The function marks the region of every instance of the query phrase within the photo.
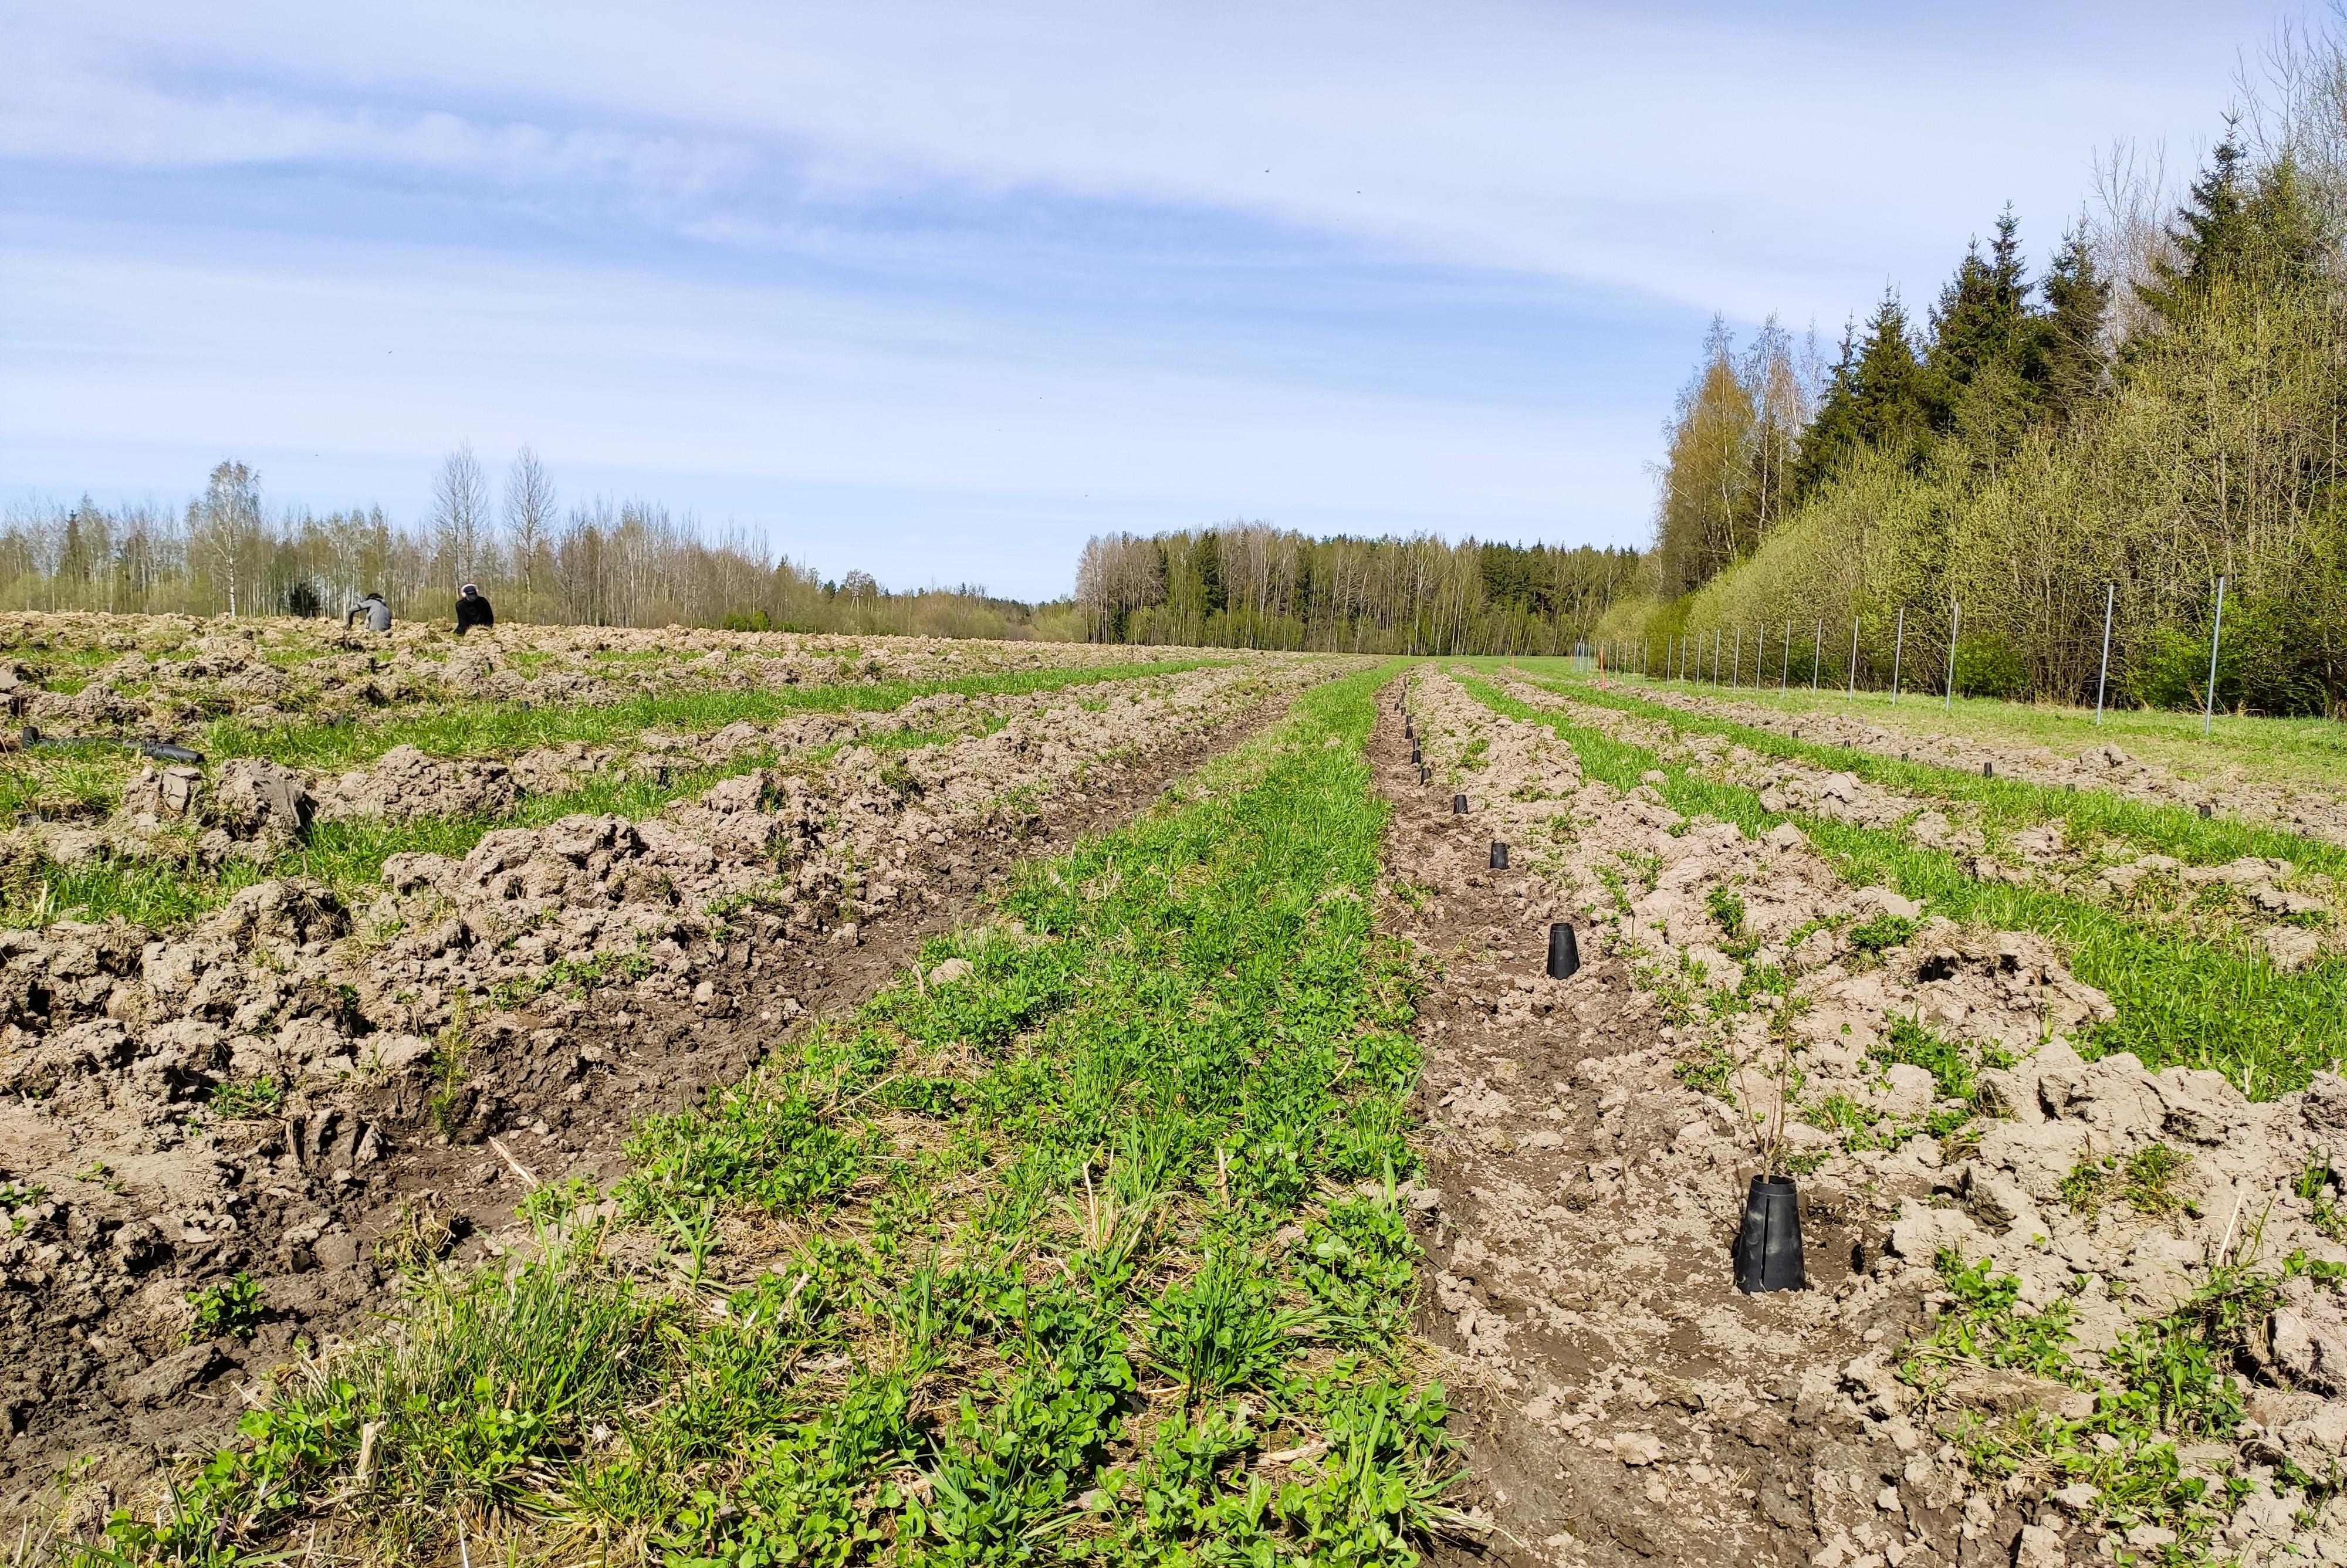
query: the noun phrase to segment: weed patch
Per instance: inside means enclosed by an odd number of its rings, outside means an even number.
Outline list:
[[[224,1336],[249,1339],[266,1314],[262,1284],[248,1273],[241,1272],[227,1281],[190,1293],[184,1297],[192,1316],[185,1335],[190,1342]]]
[[[2167,1144],[2155,1142],[2122,1159],[2116,1155],[2078,1163],[2058,1184],[2059,1194],[2073,1212],[2091,1215],[2113,1200],[2123,1201],[2137,1212],[2154,1217],[2167,1217],[2182,1210],[2183,1201],[2174,1189],[2175,1181],[2188,1163],[2188,1156]]]
[[[2004,1368],[2096,1394],[2092,1414],[2074,1419],[2041,1408],[2005,1419],[1966,1416],[1945,1431],[1977,1475],[2000,1481],[2026,1471],[2051,1488],[2081,1483],[2095,1490],[2094,1518],[2114,1536],[2147,1524],[2172,1533],[2167,1562],[2208,1562],[2218,1532],[2250,1488],[2244,1459],[2229,1450],[2215,1474],[2188,1474],[2177,1450],[2179,1441],[2231,1441],[2246,1414],[2243,1374],[2255,1369],[2258,1340],[2288,1278],[2306,1273],[2335,1291],[2347,1269],[2294,1254],[2276,1272],[2241,1264],[2219,1266],[2208,1284],[2166,1317],[2137,1326],[2104,1355],[2099,1373],[2077,1365],[2072,1349],[2073,1305],[2059,1299],[2033,1313],[2020,1307],[2021,1282],[1945,1251],[1937,1259],[1942,1283],[1952,1301],[1931,1333],[1909,1344],[1900,1376],[1932,1400],[1967,1369]]]

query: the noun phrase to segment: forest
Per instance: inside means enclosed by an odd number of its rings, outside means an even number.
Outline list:
[[[1646,568],[1636,550],[1444,541],[1432,536],[1316,538],[1256,522],[1146,537],[1120,532],[1091,539],[1081,559],[1075,593],[1088,637],[1103,641],[1406,654],[1473,652],[1543,654],[1565,651],[1588,635],[1614,604],[1641,590]]]
[[[1310,538],[1256,524],[1090,542],[1076,587],[1086,634],[1102,640],[1411,652],[1559,652],[1592,641],[1652,670],[1687,666],[1690,648],[1752,646],[1862,685],[1889,685],[1896,664],[1970,694],[2094,703],[2188,706],[2203,701],[2214,642],[2216,703],[2256,714],[2336,713],[2347,708],[2347,526],[2339,470],[2347,391],[2347,45],[2332,31],[2285,34],[2242,81],[2206,159],[2174,190],[2160,159],[2123,143],[2102,157],[2081,210],[2034,270],[2020,214],[1997,213],[1920,314],[1889,290],[1824,353],[1772,317],[1743,344],[1717,319],[1665,428],[1652,550],[1638,552],[1419,538]]]
[[[2270,51],[2184,190],[2167,191],[2156,162],[2121,149],[2101,163],[2094,200],[2033,275],[2019,219],[2009,209],[1960,260],[1922,321],[1891,292],[1846,330],[1829,366],[1809,368],[1773,322],[1742,352],[1717,322],[1666,427],[1652,571],[1645,595],[1614,604],[1600,634],[1655,668],[1720,633],[1789,650],[1798,666],[1822,642],[1829,680],[1886,684],[1902,637],[1906,670],[1964,693],[2094,702],[2108,612],[2110,699],[2147,705],[2198,706],[2217,641],[2216,703],[2229,710],[2281,714],[2337,713],[2347,702],[2347,530],[2339,475],[2341,413],[2347,407],[2342,284],[2347,278],[2347,58],[2336,36],[2289,36]]]
[[[377,507],[319,514],[266,507],[259,476],[243,463],[222,461],[182,511],[159,507],[17,504],[0,513],[0,609],[338,617],[367,592],[382,591],[399,618],[446,618],[460,584],[477,583],[505,620],[629,627],[692,626],[1011,639],[1079,637],[1081,622],[1067,604],[1036,607],[970,588],[891,592],[861,570],[830,580],[740,536],[714,539],[654,501],[598,498],[563,509],[546,466],[528,446],[519,450],[497,488],[469,446],[459,446],[437,470],[431,517],[419,528],[398,527]]]

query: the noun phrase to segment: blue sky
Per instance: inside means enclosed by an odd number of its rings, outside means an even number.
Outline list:
[[[896,587],[969,581],[1028,598],[1064,593],[1087,535],[1254,518],[1315,531],[1410,531],[1603,545],[1645,541],[1660,426],[1714,309],[1747,326],[1771,310],[1828,339],[1891,283],[1918,310],[2008,199],[2041,259],[2091,192],[2096,149],[2130,136],[2186,176],[2280,7],[1979,4],[1939,18],[1872,5],[1683,7],[1476,4],[671,4],[139,5],[96,2],[0,10],[12,87],[0,99],[0,497],[180,501],[222,456],[252,462],[276,506],[383,505],[403,522],[422,517],[439,456],[468,439],[493,469],[531,442],[569,500],[643,495],[836,574],[859,566]]]

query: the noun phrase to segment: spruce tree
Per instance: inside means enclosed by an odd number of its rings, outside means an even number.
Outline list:
[[[2295,157],[2286,154],[2259,172],[2247,210],[2252,238],[2250,263],[2262,282],[2292,286],[2319,279],[2327,250],[2323,222],[2312,197],[2307,192]]]
[[[1905,314],[1894,291],[1888,290],[1868,326],[1852,380],[1851,399],[1857,434],[1866,446],[1911,466],[1919,464],[1929,446],[1931,432],[1924,369],[1915,351]]]
[[[2046,308],[2037,319],[2028,363],[2028,378],[2039,389],[2040,405],[2053,422],[2065,425],[2105,386],[2108,372],[2104,344],[2113,286],[2097,268],[2083,223],[2066,235],[2042,286]]]
[[[1919,466],[1932,439],[1927,370],[1916,352],[1905,313],[1894,292],[1888,290],[1860,335],[1847,329],[1819,410],[1802,437],[1793,474],[1796,504],[1812,493],[1854,456],[1870,451],[1886,454],[1907,466]]]
[[[1960,433],[1979,457],[1993,463],[2008,449],[2034,415],[2038,392],[2024,374],[2034,330],[2027,302],[2029,285],[2017,239],[2017,220],[2009,206],[1998,220],[1989,257],[1983,259],[1975,242],[1943,292],[1934,315],[1932,339],[1925,362],[1925,389],[1932,427],[1938,434]]]
[[[1797,506],[1818,489],[1847,457],[1862,447],[1854,401],[1858,360],[1855,320],[1846,323],[1838,354],[1816,415],[1801,435],[1792,473],[1792,501]]]
[[[2175,257],[2156,257],[2152,263],[2152,277],[2137,289],[2140,299],[2169,326],[2183,323],[2218,279],[2240,272],[2255,251],[2255,224],[2249,209],[2251,183],[2243,151],[2231,127],[2214,152],[2210,165],[2191,186],[2188,201],[2167,233],[2177,252]]]

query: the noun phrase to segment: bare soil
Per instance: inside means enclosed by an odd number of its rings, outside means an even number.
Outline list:
[[[957,825],[948,804],[975,786],[947,776],[917,820],[886,820],[891,859],[846,834],[833,846],[865,867],[849,875],[830,918],[754,909],[720,928],[679,929],[657,948],[653,972],[632,983],[555,989],[471,1024],[460,1072],[440,1073],[409,1044],[389,1070],[361,1071],[340,1091],[313,1085],[289,1115],[193,1142],[153,1112],[138,1136],[143,1068],[155,1028],[111,1060],[77,1060],[63,1085],[84,1097],[55,1106],[0,1103],[0,1180],[42,1175],[50,1195],[21,1211],[17,1237],[0,1269],[0,1323],[14,1355],[0,1372],[0,1517],[56,1512],[68,1466],[73,1482],[61,1500],[68,1520],[97,1518],[169,1455],[199,1450],[226,1433],[251,1398],[247,1391],[305,1339],[316,1346],[367,1332],[395,1300],[379,1246],[446,1248],[456,1258],[480,1257],[516,1242],[515,1203],[534,1184],[622,1170],[630,1127],[648,1113],[693,1104],[712,1086],[737,1080],[798,1021],[846,1013],[913,958],[927,938],[966,917],[995,881],[1022,859],[1055,853],[1143,809],[1171,781],[1276,717],[1299,684],[1328,671],[1286,672],[1237,702],[1188,702],[1189,722],[1120,733],[1121,744],[1088,756],[1014,729],[972,743],[1022,750],[1051,786]],[[268,1316],[250,1337],[183,1342],[181,1294],[243,1269],[262,1280]],[[299,968],[347,948],[357,939],[299,886],[264,884],[278,952]],[[430,932],[404,933],[372,960],[383,971],[365,1004],[380,1011],[405,973],[456,965],[445,989],[466,988],[460,928],[436,948]],[[102,1126],[142,1153],[87,1167],[87,1180],[62,1177],[91,1151],[77,1142]],[[137,945],[116,954],[97,936],[92,974],[137,973]],[[248,956],[265,958],[272,933],[256,927],[245,938]],[[172,1086],[149,1071],[143,1084],[167,1110]],[[56,986],[53,938],[34,954]],[[850,811],[857,803],[854,775],[836,786]]]
[[[1471,1491],[1496,1526],[1481,1556],[1498,1563],[1815,1563],[1826,1568],[2100,1560],[2121,1540],[2095,1488],[1976,1473],[1956,1441],[1968,1421],[2092,1413],[2091,1391],[1974,1363],[1930,1389],[1900,1377],[1909,1341],[1953,1302],[1936,1264],[1948,1254],[2015,1279],[2024,1310],[2071,1302],[2074,1368],[2091,1380],[2122,1337],[2176,1307],[2250,1243],[2266,1268],[2291,1253],[2347,1260],[2294,1184],[2347,1123],[2347,1083],[2325,1073],[2308,1090],[2254,1105],[2215,1072],[2149,1071],[2124,1052],[2087,1062],[2073,1044],[2110,1006],[2037,938],[1928,921],[1880,954],[1851,947],[1853,918],[1918,912],[1887,889],[1845,887],[1789,824],[1748,842],[1730,825],[1683,818],[1644,784],[1625,793],[1582,775],[1572,750],[1547,730],[1493,715],[1440,674],[1415,682],[1410,704],[1434,784],[1421,786],[1397,715],[1385,714],[1373,750],[1393,817],[1384,919],[1439,967],[1421,1014],[1430,1187],[1415,1197],[1430,1267],[1423,1330],[1450,1360]],[[2220,1540],[2250,1563],[2336,1548],[2347,1512],[2290,1476],[2342,1474],[2347,1384],[2314,1371],[2313,1342],[2347,1330],[2336,1299],[2304,1289],[2268,1326],[2236,1443],[2182,1447],[2187,1471],[2243,1487]],[[1746,1119],[1767,1106],[1780,1049],[1799,1070],[1786,1148],[1800,1163],[1809,1289],[1758,1297],[1734,1290],[1729,1251],[1759,1151]],[[2179,1163],[2175,1207],[2074,1206],[2063,1183],[2085,1163],[2122,1160],[2157,1143]],[[1980,1061],[1981,1112],[1944,1139],[1922,1129],[1926,1113],[1961,1111],[1922,1070],[1876,1054],[1906,1020]],[[1583,966],[1570,980],[1543,975],[1549,922],[1576,930]],[[1829,1098],[1873,1124],[1848,1143],[1813,1112]],[[1489,868],[1492,840],[1509,843],[1512,870]]]
[[[1891,1206],[1885,1195],[1812,1184],[1803,1211],[1812,1293],[1745,1297],[1733,1288],[1730,1250],[1753,1163],[1734,1155],[1677,1173],[1682,1129],[1720,1118],[1672,1078],[1661,1019],[1617,959],[1595,958],[1566,982],[1544,978],[1548,917],[1562,913],[1536,871],[1489,869],[1490,814],[1453,815],[1448,789],[1419,786],[1397,717],[1387,714],[1375,744],[1380,786],[1396,805],[1387,863],[1422,889],[1423,908],[1390,905],[1391,925],[1437,958],[1441,978],[1421,1004],[1420,1030],[1429,1053],[1422,1110],[1432,1128],[1428,1182],[1417,1213],[1432,1285],[1419,1327],[1450,1358],[1472,1501],[1499,1526],[1481,1560],[1506,1565],[1559,1563],[1806,1563],[1819,1543],[1819,1519],[1858,1513],[1906,1463],[1896,1441],[1822,1419],[1838,1394],[1838,1368],[1876,1340],[1920,1321],[1920,1289],[1881,1298],[1862,1318],[1845,1322],[1829,1311],[1831,1296],[1881,1255]],[[1862,1501],[1850,1494],[1850,1480],[1871,1478]]]

